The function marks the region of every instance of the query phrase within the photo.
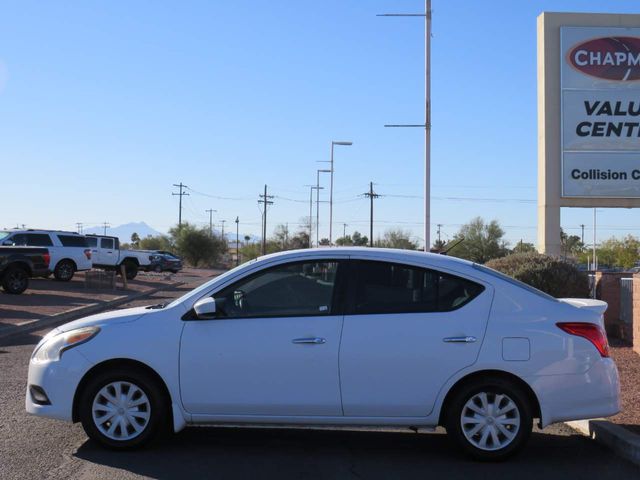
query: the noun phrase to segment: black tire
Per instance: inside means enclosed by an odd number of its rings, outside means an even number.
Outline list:
[[[5,271],[2,277],[2,287],[5,292],[9,294],[21,294],[29,287],[29,274],[25,269],[18,266],[9,266]]]
[[[128,280],[132,280],[137,276],[138,272],[138,266],[133,262],[129,261],[125,261],[124,265],[125,267],[125,273],[126,277]]]
[[[445,424],[448,435],[466,454],[479,461],[501,461],[517,453],[523,448],[531,434],[533,421],[532,414],[532,407],[527,395],[514,383],[499,377],[486,377],[477,379],[465,385],[456,392],[447,405]],[[469,418],[476,420],[483,417],[466,407],[467,403],[473,399],[477,401],[483,392],[487,395],[488,404],[499,402],[495,408],[504,408],[511,401],[515,408],[502,415],[494,417],[495,407],[491,407],[491,413],[485,417],[489,426],[482,429],[473,435],[473,427],[481,422],[467,422],[463,430],[463,412]],[[518,427],[501,424],[502,428],[514,435],[510,440],[499,428],[498,423],[507,421],[512,422],[519,420]],[[488,438],[484,438],[486,448],[480,448],[485,429],[489,430]],[[481,403],[474,402],[474,406],[481,407]],[[498,442],[494,445],[494,438],[498,438]],[[471,440],[466,437],[471,435]]]
[[[90,438],[103,446],[111,449],[122,450],[140,448],[167,432],[169,407],[161,386],[145,372],[134,368],[124,368],[120,367],[109,371],[99,373],[87,383],[80,394],[78,407],[79,417],[85,431]],[[148,420],[141,432],[135,432],[133,425],[129,424],[125,430],[117,422],[112,435],[134,434],[133,438],[119,440],[110,437],[102,431],[94,419],[93,410],[94,401],[99,401],[105,398],[98,395],[104,387],[110,390],[108,386],[120,381],[124,393],[127,385],[132,385],[136,387],[146,395],[149,405],[138,406],[134,408],[146,408],[137,413],[148,413]],[[111,420],[102,423],[107,432],[112,425]]]
[[[162,266],[160,265],[156,265],[155,267],[154,265],[153,271],[157,273],[162,273],[163,269],[162,271]]]
[[[59,261],[54,270],[54,276],[56,280],[61,281],[67,282],[71,280],[75,274],[76,268],[75,264],[70,260],[67,259]]]

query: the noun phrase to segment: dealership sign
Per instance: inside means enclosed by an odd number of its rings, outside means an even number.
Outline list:
[[[640,198],[640,28],[570,27],[561,27],[561,113],[562,197]]]

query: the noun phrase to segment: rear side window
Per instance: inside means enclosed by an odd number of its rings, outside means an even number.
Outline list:
[[[101,248],[109,249],[113,249],[114,247],[114,240],[110,238],[101,238],[100,241]]]
[[[58,235],[59,240],[64,247],[82,247],[86,248],[89,246],[86,237],[81,236],[77,235],[78,236],[70,235]]]
[[[25,234],[26,238],[26,245],[31,246],[44,247],[53,246],[53,244],[49,235],[50,234],[42,234],[28,233],[30,234]]]
[[[484,289],[482,285],[459,277],[433,270],[393,263],[369,261],[357,261],[356,266],[355,304],[352,311],[357,314],[406,313],[429,312],[445,312],[455,310],[467,304],[481,293]]]
[[[95,248],[97,247],[97,238],[95,237],[86,237],[86,240],[87,246]]]

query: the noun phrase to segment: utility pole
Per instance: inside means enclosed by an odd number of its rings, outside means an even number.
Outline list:
[[[239,264],[240,255],[239,248],[239,217],[237,216],[235,220],[236,226],[236,266],[240,265]]]
[[[172,193],[172,195],[177,196],[175,195],[179,196],[179,220],[178,225],[179,229],[181,227],[182,211],[182,197],[186,195],[188,196],[190,194],[183,191],[184,188],[189,188],[181,182],[178,184],[173,184],[173,186],[178,187],[179,187],[179,193]]]
[[[265,183],[264,190],[264,194],[260,194],[259,197],[258,203],[262,203],[264,206],[262,224],[262,243],[261,254],[264,255],[266,254],[266,243],[267,221],[267,211],[268,205],[272,205],[274,202],[269,199],[274,199],[273,195],[268,195],[267,185]]]
[[[111,227],[110,226],[109,222],[105,222],[107,221],[103,222],[103,230],[104,228],[103,232],[105,233],[103,233],[106,237],[106,232],[107,228]]]
[[[208,213],[209,213],[210,221],[210,236],[213,237],[213,226],[212,217],[212,213],[215,212],[217,213],[217,210],[212,209],[208,209],[204,211]]]
[[[580,225],[581,229],[581,243],[584,244],[584,231],[585,225],[583,224]]]
[[[373,190],[373,182],[370,182],[370,188],[369,192],[364,192],[366,193],[362,194],[370,199],[370,233],[369,246],[373,248],[373,213],[374,199],[379,197],[380,195],[375,193]]]
[[[431,29],[432,17],[431,0],[425,0],[425,13],[407,14],[382,14],[377,16],[392,17],[424,17],[425,21],[425,121],[423,125],[409,124],[403,124],[385,125],[385,127],[419,127],[425,129],[425,165],[424,178],[425,182],[424,187],[424,236],[425,240],[424,251],[428,252],[430,248],[430,196],[431,146],[431,71]]]
[[[221,235],[224,240],[224,227],[226,220],[221,220]]]
[[[346,228],[348,225],[349,224],[343,223],[343,239],[347,238],[346,237]]]
[[[81,222],[76,222],[77,227],[77,231],[80,235],[81,234],[83,233],[83,223]]]
[[[440,245],[441,239],[441,228],[442,224],[437,224],[437,229],[438,245]]]

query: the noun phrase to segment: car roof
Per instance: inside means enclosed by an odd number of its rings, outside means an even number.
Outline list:
[[[4,230],[5,232],[10,233],[50,233],[63,234],[81,236],[78,232],[59,230],[34,229],[12,229],[8,230]]]
[[[434,266],[439,266],[452,268],[465,269],[473,267],[473,262],[455,257],[451,257],[446,255],[419,251],[387,248],[365,247],[321,247],[319,248],[292,250],[279,252],[258,257],[258,261],[267,260],[305,258],[310,258],[320,256],[325,257],[334,255],[345,257],[350,256],[358,258],[367,258],[391,261],[417,263]]]

